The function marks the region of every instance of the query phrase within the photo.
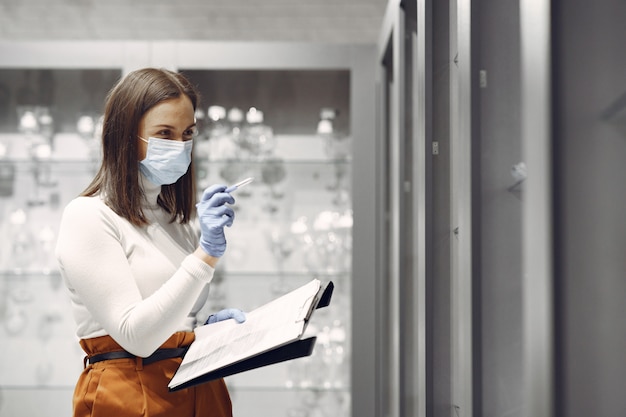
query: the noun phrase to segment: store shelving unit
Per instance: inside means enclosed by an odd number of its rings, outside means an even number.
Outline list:
[[[374,295],[373,256],[366,241],[356,242],[355,237],[367,235],[375,212],[362,191],[366,189],[373,156],[374,124],[373,48],[369,46],[190,42],[27,42],[19,43],[0,43],[0,51],[6,58],[0,66],[0,82],[4,71],[52,71],[56,74],[101,71],[120,75],[144,66],[164,67],[189,72],[191,77],[200,77],[199,88],[217,74],[237,73],[244,77],[280,72],[284,78],[298,73],[290,100],[309,104],[320,76],[338,80],[323,106],[342,108],[343,132],[353,140],[353,152],[347,157],[337,158],[327,152],[326,142],[315,133],[318,116],[305,107],[277,102],[266,110],[266,122],[274,128],[276,144],[272,158],[226,158],[215,154],[196,161],[200,186],[217,182],[229,183],[232,167],[251,173],[259,179],[237,195],[237,227],[229,231],[229,250],[216,274],[212,295],[215,307],[234,306],[244,309],[255,308],[280,293],[314,278],[333,281],[337,285],[332,307],[317,315],[312,325],[319,337],[313,357],[229,377],[228,381],[238,416],[252,415],[261,407],[272,415],[294,415],[317,407],[338,416],[351,414],[353,402],[374,384],[373,355],[368,349],[354,352],[351,346],[373,344],[374,335],[367,331],[373,314],[370,302]],[[0,261],[0,351],[7,360],[0,361],[0,409],[12,415],[57,415],[70,413],[72,388],[82,367],[82,354],[73,334],[74,325],[62,281],[51,251],[63,206],[88,184],[99,162],[93,139],[81,137],[71,122],[66,122],[56,130],[52,142],[36,133],[19,131],[16,125],[0,126],[0,140],[8,146],[0,159],[0,224],[4,235],[16,236],[4,241]],[[265,89],[253,88],[233,96],[253,106]],[[81,96],[65,89],[57,94],[54,105],[69,106]],[[32,141],[54,144],[40,156],[33,153]],[[203,109],[213,103],[209,90],[203,93]],[[290,113],[300,121],[285,128]],[[281,98],[281,84],[270,92]],[[72,119],[71,113],[58,116],[58,120]],[[301,113],[309,112],[310,125]],[[318,90],[329,90],[329,85],[317,86]]]

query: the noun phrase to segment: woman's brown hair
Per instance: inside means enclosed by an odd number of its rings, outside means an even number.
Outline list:
[[[80,195],[85,196],[102,195],[107,205],[120,216],[139,226],[149,224],[142,210],[143,191],[139,183],[138,154],[138,143],[137,139],[140,120],[149,109],[164,101],[185,95],[191,100],[195,112],[200,97],[192,84],[182,74],[163,69],[146,68],[131,72],[121,79],[108,93],[105,105],[102,138],[102,162],[98,171],[91,183]],[[171,214],[171,222],[178,221],[185,224],[193,217],[196,195],[193,159],[187,172],[176,183],[163,186],[157,201],[159,205]]]

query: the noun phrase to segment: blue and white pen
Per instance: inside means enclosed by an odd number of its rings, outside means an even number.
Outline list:
[[[230,186],[223,192],[230,193],[252,182],[254,178],[253,177],[249,177],[235,184]]]

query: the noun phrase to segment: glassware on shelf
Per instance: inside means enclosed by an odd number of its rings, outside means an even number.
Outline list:
[[[286,386],[288,388],[334,390],[341,390],[349,388],[349,360],[348,329],[346,320],[341,318],[342,314],[338,313],[338,308],[345,308],[345,306],[339,307],[338,301],[332,301],[337,307],[332,311],[320,311],[316,318],[307,326],[307,334],[316,335],[317,339],[312,355],[292,362],[288,363]]]
[[[321,382],[322,386],[327,389],[336,388],[346,388],[348,385],[348,350],[346,345],[347,341],[347,330],[344,322],[337,317],[332,319],[330,324],[324,327],[323,331],[325,335],[321,350],[322,361],[325,365],[326,371]]]
[[[264,209],[271,214],[278,213],[280,206],[278,201],[284,199],[285,193],[279,188],[286,178],[287,174],[284,162],[281,158],[272,157],[262,161],[260,166],[261,174],[261,182],[267,186],[267,202],[264,206]]]
[[[87,112],[79,115],[76,125],[76,130],[78,134],[83,140],[86,143],[89,157],[91,161],[99,161],[101,149],[100,148],[102,131],[103,117],[92,112]]]
[[[210,105],[207,110],[207,119],[206,130],[207,136],[209,140],[215,138],[221,138],[228,135],[230,129],[229,128],[226,118],[226,110],[223,106],[217,105]]]
[[[302,258],[300,264],[303,265],[307,272],[314,272],[313,265],[309,265],[308,253],[315,250],[312,234],[310,229],[309,218],[304,215],[298,217],[291,223],[290,228],[292,234],[297,243],[297,249]]]
[[[287,370],[285,383],[285,387],[289,389],[300,390],[304,390],[315,389],[315,377],[320,370],[320,365],[315,357],[315,352],[310,356],[306,356],[287,363]],[[307,332],[317,335],[318,331],[314,324],[309,324],[307,327]],[[319,342],[319,337],[316,343],[316,347]]]
[[[208,108],[208,116],[206,132],[209,142],[209,157],[214,160],[223,160],[236,159],[238,156],[238,146],[233,140],[230,134],[230,130],[226,116],[226,110],[223,106],[213,105]]]
[[[10,213],[9,218],[9,231],[7,240],[10,244],[9,256],[7,262],[10,270],[18,272],[27,268],[31,263],[33,259],[33,249],[35,246],[35,241],[31,233],[27,223],[28,220],[26,211],[22,209],[17,209]]]
[[[310,219],[306,216],[300,216],[290,224],[290,229],[298,244],[310,274],[329,274],[329,279],[335,282],[335,293],[333,297],[332,309],[321,309],[306,329],[317,336],[317,341],[312,355],[304,360],[294,361],[288,365],[287,387],[328,392],[348,390],[350,384],[349,377],[350,350],[349,341],[349,309],[347,295],[350,291],[347,279],[351,265],[351,242],[352,212],[348,210],[344,212],[324,210]],[[343,404],[342,396],[331,400]]]
[[[17,111],[18,115],[18,128],[19,132],[28,135],[37,134],[39,131],[39,125],[36,106],[18,106]]]
[[[235,143],[240,147],[242,146],[243,135],[244,119],[244,114],[242,110],[237,107],[233,107],[228,111],[227,115],[227,119],[230,126],[230,134],[233,141]]]
[[[335,121],[338,114],[337,110],[330,108],[322,108],[320,111],[320,119],[317,126],[317,135],[324,140],[324,147],[326,155],[334,162],[334,174],[333,182],[328,184],[327,188],[335,193],[333,203],[335,206],[344,207],[349,204],[350,198],[348,188],[348,184],[345,183],[349,173],[349,166],[347,162],[350,160],[352,152],[352,145],[351,138],[335,129]]]
[[[96,123],[93,115],[89,114],[83,114],[78,117],[76,125],[76,130],[79,135],[83,140],[88,141],[93,139],[94,131],[95,131]]]
[[[290,229],[282,224],[271,227],[267,233],[267,240],[277,268],[277,279],[272,286],[271,290],[274,295],[280,295],[284,294],[290,290],[289,286],[285,280],[285,263],[293,253],[296,248],[296,241],[294,236]]]
[[[52,152],[51,143],[48,139],[41,134],[39,115],[41,111],[41,107],[28,105],[26,106],[17,106],[18,126],[18,131],[24,135],[29,155],[35,159],[45,159],[50,157]]]
[[[227,114],[225,107],[218,105],[210,105],[207,110],[207,118],[204,135],[194,145],[194,155],[199,163],[197,167],[200,192],[214,183],[214,179],[208,174],[211,167],[210,161],[226,162],[218,168],[219,175],[225,184],[230,184],[240,179],[240,176],[243,175],[241,166],[238,162],[238,145],[233,141],[230,130],[230,124],[226,118]]]
[[[53,140],[55,132],[54,120],[52,116],[48,107],[39,107],[39,111],[38,118],[40,134],[45,138],[50,145],[53,146]]]
[[[352,235],[351,231],[352,227],[352,210],[339,211],[325,210],[318,213],[313,221],[307,232],[303,237],[304,242],[308,247],[304,254],[304,262],[308,269],[312,271],[323,271],[327,273],[344,273],[350,270],[351,266]]]
[[[77,121],[76,128],[79,135],[85,140],[89,140],[93,138],[93,134],[95,130],[95,124],[94,117],[89,114],[84,114],[79,116]]]
[[[246,114],[246,124],[243,129],[241,145],[244,150],[248,152],[249,156],[254,159],[262,159],[271,156],[275,150],[276,142],[272,127],[265,124],[263,112],[255,107],[250,107]]]
[[[350,158],[352,153],[351,142],[350,137],[337,131],[335,127],[335,121],[338,116],[338,111],[332,108],[322,108],[320,111],[320,119],[317,126],[317,134],[325,140],[325,150],[327,155],[333,159],[346,160]]]

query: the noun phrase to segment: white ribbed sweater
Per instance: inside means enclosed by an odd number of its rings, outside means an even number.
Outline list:
[[[144,212],[152,223],[146,227],[136,227],[113,212],[100,197],[77,197],[66,206],[61,221],[56,251],[61,273],[68,288],[79,339],[109,335],[129,352],[142,357],[149,356],[175,331],[188,331],[205,322],[210,312],[205,308],[214,269],[191,254],[198,245],[197,227],[169,222],[169,215],[155,203],[161,188],[140,177],[146,196]]]

